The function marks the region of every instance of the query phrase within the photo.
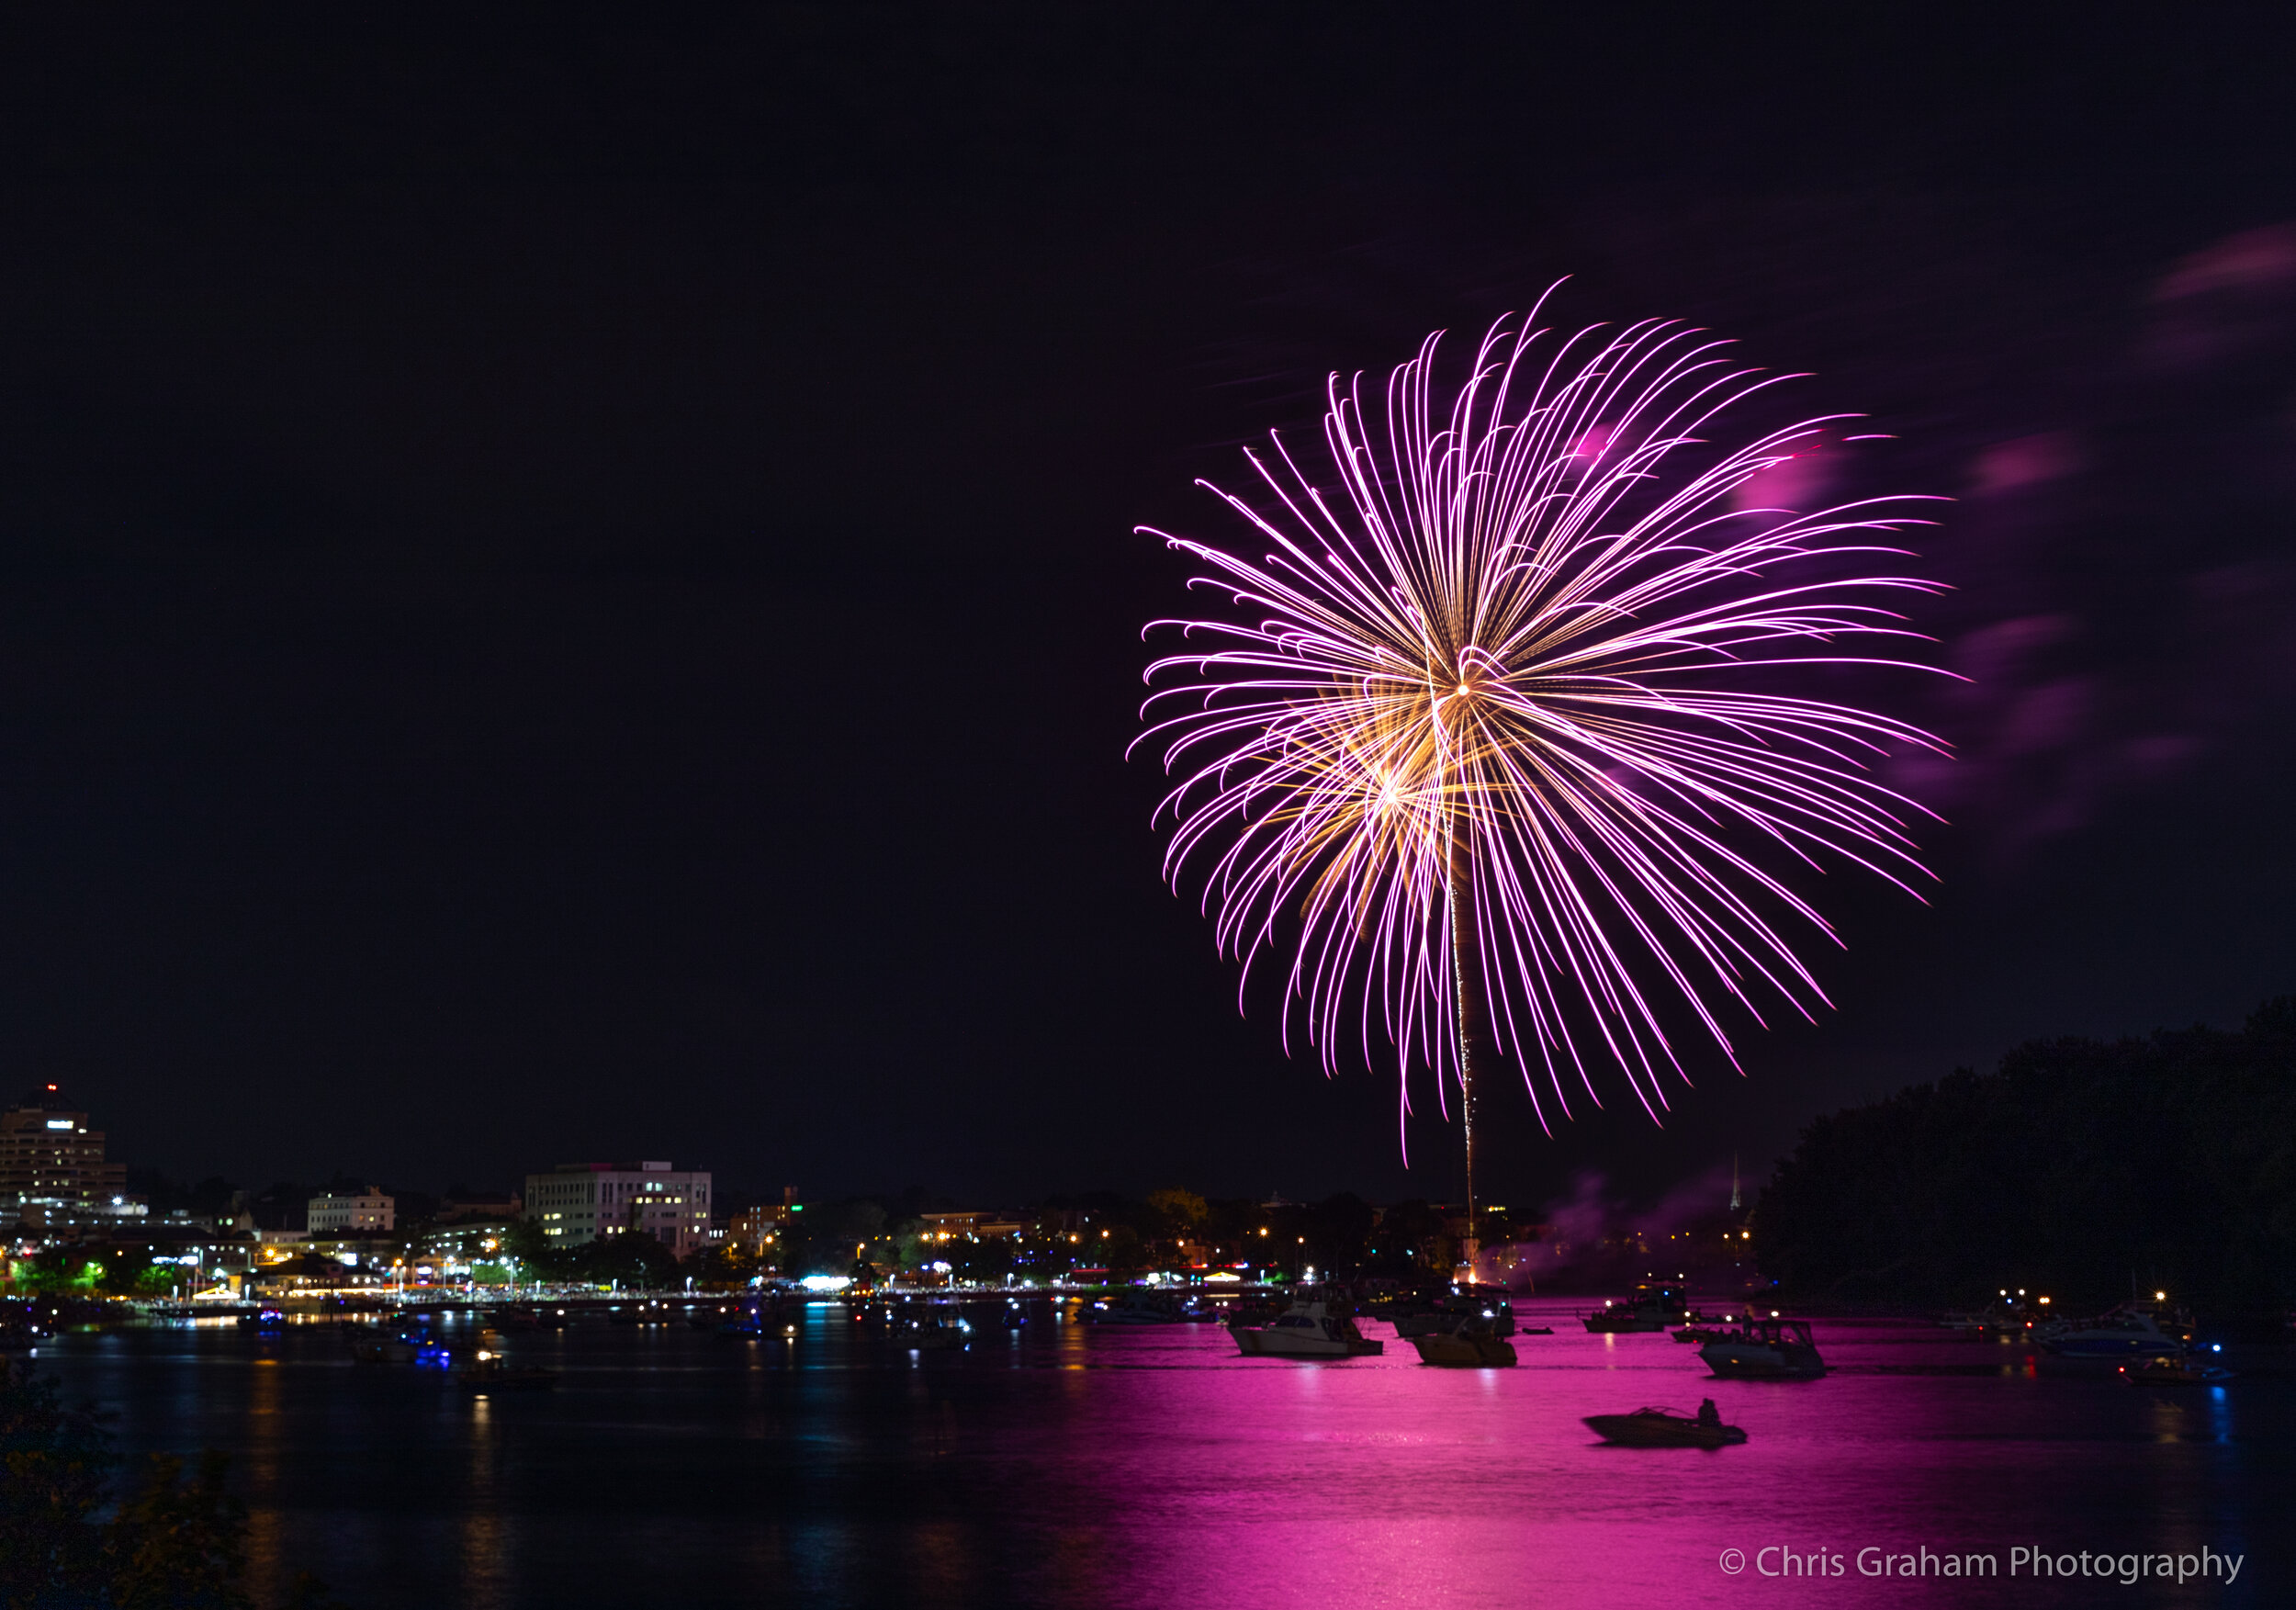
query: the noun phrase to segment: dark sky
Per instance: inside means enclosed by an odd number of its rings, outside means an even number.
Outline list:
[[[1691,318],[1898,437],[1870,473],[1958,499],[1923,548],[1953,593],[1922,619],[1970,687],[1906,703],[1967,757],[1935,779],[1934,904],[1830,880],[1849,951],[1819,962],[1839,1009],[1818,1029],[1746,1037],[1744,1079],[1703,1064],[1665,1132],[1622,1110],[1540,1140],[1519,1094],[1491,1097],[1492,1195],[1551,1198],[1581,1168],[1649,1192],[1743,1152],[1758,1173],[1812,1114],[2046,1035],[2230,1020],[2296,982],[2288,824],[2296,783],[2296,107],[2282,39],[2157,12],[2145,33],[1957,24],[1936,8],[1499,8],[878,7],[761,7],[703,28],[569,8],[549,32],[273,20],[0,39],[0,1068],[69,1081],[129,1161],[252,1182],[360,1172],[411,1188],[498,1183],[564,1157],[676,1156],[738,1185],[1018,1199],[1089,1188],[1442,1195],[1455,1187],[1446,1136],[1423,1123],[1401,1168],[1388,1076],[1284,1061],[1268,1002],[1242,1018],[1206,925],[1159,884],[1153,764],[1128,763],[1145,618],[1179,608],[1181,568],[1134,524],[1229,535],[1193,477],[1232,478],[1240,441],[1312,420],[1324,371],[1392,364],[1430,327],[1473,331],[1566,273],[1565,319]]]

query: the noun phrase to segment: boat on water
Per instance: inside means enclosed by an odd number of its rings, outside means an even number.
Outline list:
[[[1092,1306],[1092,1317],[1097,1323],[1162,1324],[1186,1323],[1189,1318],[1185,1299],[1177,1291],[1162,1291],[1142,1289],[1127,1291],[1116,1297],[1097,1300]]]
[[[1424,1365],[1448,1368],[1503,1368],[1514,1366],[1518,1362],[1515,1349],[1497,1333],[1491,1322],[1467,1321],[1446,1333],[1423,1333],[1410,1337]]]
[[[1243,1356],[1309,1358],[1340,1358],[1381,1355],[1384,1343],[1363,1336],[1350,1315],[1334,1312],[1327,1300],[1300,1297],[1285,1312],[1276,1315],[1264,1325],[1236,1324],[1230,1328]]]
[[[1397,1312],[1391,1320],[1399,1337],[1414,1340],[1426,1335],[1450,1335],[1465,1322],[1486,1325],[1500,1339],[1516,1333],[1516,1321],[1509,1296],[1500,1289],[1462,1286],[1431,1299],[1414,1312]]]
[[[968,1345],[972,1328],[969,1323],[952,1312],[931,1308],[904,1312],[892,1329],[895,1345],[918,1351],[958,1350]]]
[[[796,1329],[793,1320],[784,1313],[779,1304],[769,1300],[751,1300],[732,1306],[715,1328],[719,1336],[734,1338],[756,1338],[793,1335]]]
[[[2120,1367],[2118,1373],[2131,1384],[2190,1385],[2214,1385],[2235,1378],[2235,1372],[2222,1367],[2197,1361],[2189,1355],[2181,1351],[2134,1358]]]
[[[2055,1356],[2077,1358],[2092,1357],[2150,1357],[2183,1351],[2190,1340],[2190,1326],[2174,1313],[2166,1313],[2152,1304],[2125,1303],[2091,1320],[2054,1323],[2037,1329],[2033,1334],[2043,1349]]]
[[[350,1344],[354,1360],[362,1363],[407,1364],[420,1361],[425,1350],[430,1349],[444,1357],[445,1350],[443,1345],[418,1329],[411,1328],[377,1336],[354,1337]]]
[[[1994,1301],[1979,1309],[1947,1312],[1938,1322],[1938,1327],[1982,1338],[1990,1335],[2004,1335],[2031,1330],[2034,1327],[2036,1306],[2030,1306],[2021,1291],[2013,1296],[2004,1289]],[[2045,1307],[2036,1311],[2045,1314]]]
[[[1606,1300],[1602,1309],[1581,1316],[1587,1332],[1600,1334],[1656,1333],[1684,1321],[1688,1312],[1686,1298],[1680,1287],[1666,1285],[1642,1285],[1625,1300]]]
[[[1620,1446],[1651,1447],[1698,1447],[1714,1448],[1745,1443],[1749,1435],[1741,1428],[1723,1424],[1711,1399],[1704,1401],[1697,1415],[1685,1415],[1665,1408],[1645,1407],[1626,1414],[1585,1416],[1583,1423],[1607,1441]]]
[[[0,1354],[28,1354],[40,1344],[53,1338],[53,1327],[39,1321],[28,1312],[0,1315]]]
[[[1716,1376],[1727,1379],[1812,1379],[1821,1378],[1829,1369],[1814,1343],[1809,1325],[1800,1319],[1750,1319],[1736,1330],[1702,1345],[1698,1355]]]
[[[495,1390],[546,1388],[556,1383],[556,1372],[537,1366],[521,1366],[509,1363],[497,1348],[482,1347],[474,1352],[471,1363],[455,1372],[457,1382],[467,1388]]]

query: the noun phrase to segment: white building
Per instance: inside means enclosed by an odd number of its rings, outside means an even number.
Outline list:
[[[309,1199],[306,1231],[312,1237],[366,1232],[390,1232],[395,1228],[395,1199],[387,1195],[374,1193],[353,1196],[322,1195]]]
[[[681,1258],[709,1243],[711,1173],[707,1171],[678,1170],[668,1161],[633,1163],[561,1164],[550,1172],[527,1176],[523,1217],[538,1223],[553,1245],[570,1246],[625,1234],[646,1234],[660,1242]]]

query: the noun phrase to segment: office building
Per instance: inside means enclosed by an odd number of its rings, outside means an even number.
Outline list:
[[[126,1198],[124,1165],[105,1161],[105,1132],[91,1128],[86,1112],[73,1109],[52,1083],[28,1092],[13,1109],[0,1115],[0,1218],[12,1217],[28,1229],[46,1230],[141,1214],[144,1205]]]
[[[309,1199],[305,1227],[311,1239],[393,1231],[395,1224],[395,1199],[372,1189],[362,1195],[320,1195]]]
[[[549,1172],[527,1176],[523,1217],[539,1224],[553,1246],[572,1246],[621,1235],[644,1234],[658,1240],[681,1257],[709,1244],[711,1174],[707,1171],[678,1170],[668,1161],[632,1163],[560,1164]]]

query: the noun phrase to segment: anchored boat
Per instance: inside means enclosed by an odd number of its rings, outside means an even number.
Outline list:
[[[2092,1320],[2054,1323],[2036,1331],[2035,1337],[2047,1352],[2067,1357],[2152,1357],[2182,1351],[2190,1338],[2189,1326],[2172,1313],[2165,1324],[2160,1311],[2151,1305],[2129,1302]]]
[[[1750,1320],[1737,1331],[1705,1343],[1698,1354],[1716,1376],[1728,1379],[1811,1379],[1824,1376],[1828,1368],[1815,1345],[1807,1323],[1786,1319]]]
[[[1383,1342],[1363,1337],[1351,1316],[1334,1312],[1328,1301],[1301,1298],[1265,1325],[1234,1325],[1231,1330],[1243,1356],[1311,1358],[1343,1358],[1383,1354]]]
[[[2131,1384],[2185,1385],[2213,1385],[2234,1379],[2235,1372],[2222,1367],[2197,1362],[2187,1354],[2179,1352],[2162,1354],[2135,1359],[2120,1367],[2119,1373]]]
[[[1678,1286],[1641,1286],[1624,1302],[1607,1299],[1603,1308],[1582,1317],[1586,1329],[1592,1333],[1628,1333],[1659,1332],[1684,1320],[1688,1310],[1685,1297]]]
[[[1424,1333],[1410,1337],[1424,1365],[1449,1368],[1511,1368],[1518,1362],[1514,1347],[1502,1337],[1489,1321],[1467,1321],[1446,1333]]]
[[[1501,1289],[1484,1287],[1461,1287],[1430,1300],[1418,1312],[1397,1312],[1392,1321],[1399,1337],[1414,1340],[1423,1335],[1449,1335],[1464,1323],[1480,1323],[1501,1339],[1516,1332],[1516,1321],[1508,1294]]]

